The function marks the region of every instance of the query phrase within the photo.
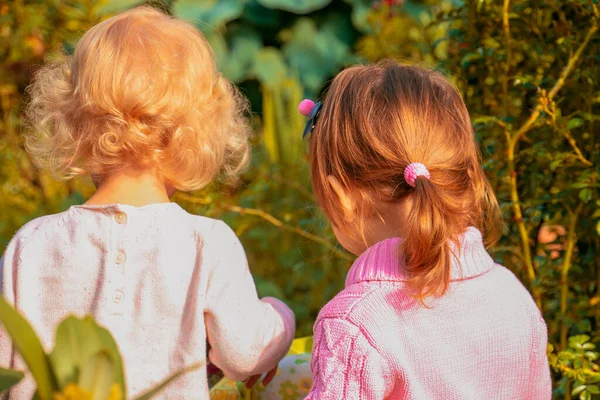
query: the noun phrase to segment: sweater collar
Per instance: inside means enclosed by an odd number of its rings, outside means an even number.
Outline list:
[[[346,279],[346,286],[363,281],[407,281],[404,257],[400,250],[401,238],[388,238],[370,247],[357,258],[350,269]],[[485,248],[480,231],[473,227],[469,227],[460,240],[460,249],[451,260],[451,281],[456,281],[468,279],[484,274],[492,268],[495,263]]]

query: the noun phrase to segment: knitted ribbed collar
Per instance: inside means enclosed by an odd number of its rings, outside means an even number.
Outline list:
[[[351,267],[346,279],[346,286],[363,281],[406,281],[404,257],[401,253],[400,246],[402,239],[398,238],[389,238],[370,247],[358,257]],[[451,281],[466,280],[484,274],[492,268],[495,263],[485,249],[480,231],[473,227],[469,227],[460,241],[460,251],[456,252],[456,257],[452,257],[451,268]]]

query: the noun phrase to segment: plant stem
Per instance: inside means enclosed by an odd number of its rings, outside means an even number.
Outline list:
[[[511,64],[512,53],[511,46],[511,39],[509,19],[510,0],[504,0],[503,9],[503,16],[502,20],[503,24],[503,30],[505,38],[506,44],[506,53],[505,72],[502,83],[503,97],[503,107],[504,117],[508,116],[509,110],[508,86],[509,80],[509,76]]]
[[[514,153],[514,147],[510,139],[510,134],[506,134],[508,145],[507,154],[508,164],[508,168],[510,179],[510,190],[511,200],[515,221],[518,227],[520,237],[523,256],[526,271],[529,281],[532,294],[536,303],[541,311],[542,307],[542,300],[540,291],[535,285],[536,275],[531,254],[531,246],[528,233],[523,218],[517,184],[517,174],[515,170]]]
[[[595,261],[596,275],[596,297],[600,297],[600,257],[596,257]],[[600,324],[600,308],[597,303],[594,308],[595,310],[595,315],[596,325]],[[600,251],[600,236],[596,235],[594,239],[594,243],[595,245],[596,251]]]
[[[560,345],[562,351],[566,348],[567,342],[568,327],[566,321],[568,293],[568,276],[572,263],[572,258],[576,240],[575,230],[577,221],[583,207],[583,202],[580,202],[574,212],[569,212],[569,221],[567,235],[567,244],[563,263],[560,269],[560,314],[561,312]]]
[[[259,217],[273,225],[284,230],[295,233],[303,237],[318,243],[324,246],[336,255],[345,260],[350,261],[354,259],[346,253],[340,250],[334,245],[322,237],[315,235],[300,228],[284,223],[272,215],[262,210],[242,207],[235,205],[224,203],[222,203],[218,206],[229,211],[238,213],[242,215],[246,214]],[[213,201],[208,197],[202,198],[184,194],[178,193],[177,197],[182,200],[191,203],[207,205]]]

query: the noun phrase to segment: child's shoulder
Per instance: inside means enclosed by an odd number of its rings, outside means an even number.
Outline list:
[[[220,247],[226,245],[231,245],[232,243],[236,245],[240,244],[239,238],[228,224],[221,220],[203,216],[191,214],[188,214],[189,222],[193,230],[198,237],[200,242],[204,245]]]
[[[368,307],[381,291],[382,287],[374,285],[354,284],[348,286],[340,292],[323,307],[319,313],[318,320],[325,319],[341,319],[350,322],[354,321],[356,314],[360,314],[365,307]]]
[[[39,237],[45,237],[46,233],[55,231],[65,219],[68,211],[39,217],[28,222],[17,231],[11,240],[7,249],[14,248],[15,251],[22,251],[22,249],[35,239]]]

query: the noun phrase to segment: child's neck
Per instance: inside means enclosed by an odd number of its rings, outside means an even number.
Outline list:
[[[98,183],[97,192],[85,203],[88,205],[99,205],[118,204],[129,205],[139,207],[151,204],[170,202],[170,197],[174,192],[165,182],[158,178],[154,173],[120,173],[105,177]]]

